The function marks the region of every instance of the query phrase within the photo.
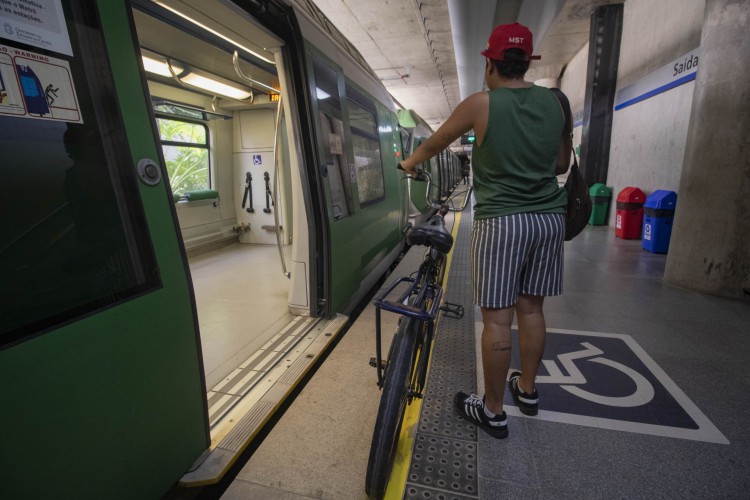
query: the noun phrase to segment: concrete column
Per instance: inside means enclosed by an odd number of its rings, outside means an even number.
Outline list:
[[[667,261],[665,280],[673,284],[707,293],[735,297],[750,296],[750,63],[750,40],[748,36],[750,4],[747,0],[707,0],[701,39],[701,54],[694,91],[693,101],[674,224]]]

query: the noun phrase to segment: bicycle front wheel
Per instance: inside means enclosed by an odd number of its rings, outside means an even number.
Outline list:
[[[407,400],[407,394],[410,384],[411,370],[414,363],[418,321],[411,318],[404,318],[392,342],[374,431],[370,451],[366,477],[366,492],[370,498],[382,498],[385,492],[392,466]]]

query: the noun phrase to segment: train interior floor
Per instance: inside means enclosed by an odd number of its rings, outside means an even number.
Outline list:
[[[617,239],[611,227],[590,227],[565,246],[564,295],[546,299],[547,346],[537,381],[541,408],[534,418],[521,415],[506,389],[505,408],[509,416],[509,438],[496,440],[456,416],[450,403],[456,390],[484,392],[478,343],[482,328],[480,311],[472,307],[468,250],[472,218],[469,208],[457,219],[458,229],[447,282],[446,300],[467,305],[463,320],[440,319],[426,393],[418,418],[403,423],[412,446],[397,455],[388,497],[425,498],[746,498],[750,485],[750,432],[744,418],[750,408],[750,302],[710,296],[674,287],[662,280],[667,256],[643,251],[641,241]],[[380,396],[374,369],[367,364],[374,351],[374,308],[370,305],[359,317],[224,492],[223,499],[258,498],[365,498],[364,481],[371,436]],[[423,249],[412,248],[387,282],[416,270]],[[392,330],[396,320],[386,313],[386,332]],[[518,367],[516,333],[512,367]]]
[[[282,273],[278,249],[275,245],[232,244],[190,257],[189,262],[196,300],[207,388],[211,389],[251,355],[258,351],[274,334],[294,319],[288,312],[288,299],[289,281]],[[288,245],[285,249],[287,262],[292,248]]]

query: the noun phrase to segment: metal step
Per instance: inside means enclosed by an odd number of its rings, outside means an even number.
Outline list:
[[[179,481],[180,486],[195,487],[213,484],[220,480],[320,357],[341,332],[348,319],[345,315],[338,314],[329,321],[307,318],[298,318],[280,332],[208,393],[211,434],[211,446],[186,474]]]

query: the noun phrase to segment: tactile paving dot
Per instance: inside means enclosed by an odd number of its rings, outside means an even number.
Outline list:
[[[443,398],[437,398],[430,396],[426,396],[423,402],[419,423],[419,432],[423,432],[429,434],[451,437],[458,439],[477,441],[476,426],[458,417],[455,413],[452,407],[452,402],[445,401]]]
[[[454,500],[473,500],[477,498],[476,496],[466,496],[454,493],[431,489],[420,485],[415,485],[407,484],[403,499],[407,499]]]
[[[415,443],[412,457],[412,461],[407,482],[413,485],[420,485],[464,495],[477,495],[476,455],[477,442],[457,440],[445,437],[433,436],[425,434],[418,434]]]
[[[477,460],[477,431],[476,426],[458,417],[453,410],[453,397],[457,391],[472,392],[476,384],[476,363],[474,351],[474,318],[469,274],[462,270],[470,268],[465,261],[470,258],[468,248],[471,225],[462,223],[456,242],[445,301],[464,305],[465,313],[463,319],[441,318],[436,335],[429,376],[425,390],[404,497],[410,499],[462,500],[476,499],[478,495]]]

